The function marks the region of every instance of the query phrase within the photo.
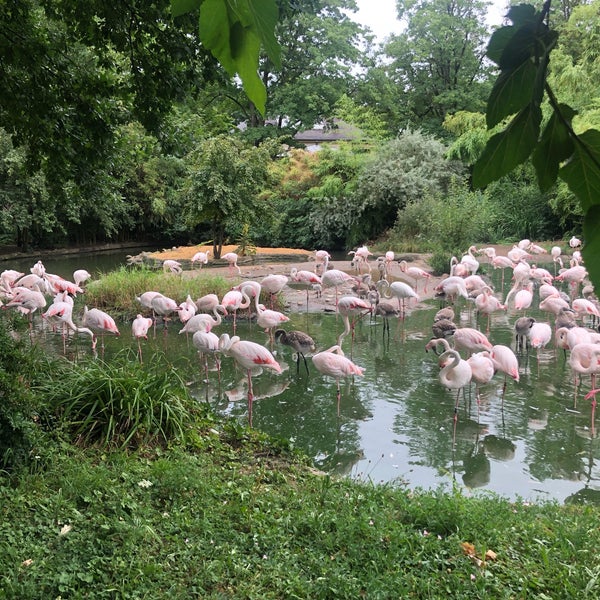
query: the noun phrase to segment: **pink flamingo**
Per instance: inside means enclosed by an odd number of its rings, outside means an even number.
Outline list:
[[[579,343],[572,348],[569,359],[569,363],[574,374],[574,384],[575,390],[574,407],[576,407],[577,396],[578,376],[589,374],[591,377],[591,388],[596,389],[596,375],[600,370],[600,345],[593,343]]]
[[[208,264],[210,249],[205,252],[201,251],[196,252],[191,259],[191,264],[193,268],[197,262],[200,264],[199,268],[201,269],[203,264],[204,265]]]
[[[472,376],[471,380],[475,383],[477,408],[478,410],[478,423],[480,416],[480,386],[484,385],[490,382],[494,375],[495,371],[494,364],[488,351],[482,351],[484,352],[473,353],[467,360],[467,362],[471,368]]]
[[[197,314],[190,318],[179,332],[179,334],[184,333],[188,334],[190,333],[194,333],[201,330],[210,331],[215,327],[221,324],[222,320],[220,313],[221,311],[224,315],[228,314],[224,306],[217,305],[211,310],[215,316],[214,320],[210,314],[203,313]]]
[[[269,334],[270,345],[272,350],[274,342],[274,338],[273,329],[290,320],[288,316],[278,311],[267,309],[265,309],[263,305],[258,303],[258,295],[254,297],[255,301],[255,307],[257,315],[257,324],[266,330],[264,331]]]
[[[197,312],[205,313],[212,312],[214,308],[220,304],[219,299],[217,295],[213,293],[209,293],[197,299],[195,302],[197,308]]]
[[[364,300],[354,296],[345,296],[339,299],[338,308],[339,312],[342,316],[345,326],[344,330],[338,337],[337,344],[341,349],[343,340],[352,331],[351,342],[352,340],[352,348],[354,339],[356,322],[372,311],[372,307],[370,303]],[[349,321],[352,316],[352,322]]]
[[[233,268],[237,269],[238,275],[241,275],[241,270],[237,263],[238,259],[238,255],[234,252],[230,252],[225,254],[220,258],[228,262],[229,268],[229,272],[230,276],[233,276]]]
[[[76,333],[84,333],[90,336],[92,343],[92,349],[94,350],[96,346],[96,337],[93,331],[86,327],[79,327],[73,322],[72,318],[73,304],[67,301],[58,301],[52,303],[46,312],[42,314],[42,318],[49,320],[59,320],[63,325],[63,330],[62,334],[63,340],[63,352],[66,352],[66,339],[64,327],[67,327]]]
[[[332,269],[323,273],[321,280],[322,288],[331,287],[335,287],[335,305],[337,310],[338,304],[338,289],[347,283],[356,282],[356,278],[343,271],[336,269]]]
[[[516,292],[515,296],[514,305],[515,310],[521,310],[525,311],[530,308],[533,301],[533,282],[529,281],[523,285],[522,289]]]
[[[407,261],[403,260],[399,262],[400,270],[410,277],[415,280],[415,291],[418,292],[418,284],[419,280],[424,279],[425,283],[423,292],[427,292],[427,281],[431,278],[431,274],[426,271],[425,270],[415,266],[408,266]]]
[[[377,288],[383,298],[389,299],[393,297],[397,299],[399,308],[401,312],[401,318],[404,318],[405,314],[405,302],[413,299],[417,302],[419,302],[419,296],[412,287],[404,282],[396,281],[391,284],[385,280],[381,280],[377,282]]]
[[[152,298],[151,305],[154,315],[162,318],[165,334],[167,329],[167,324],[170,319],[170,315],[174,312],[180,312],[181,308],[174,300],[161,294]],[[155,325],[156,327],[156,320]]]
[[[248,308],[250,305],[250,299],[248,295],[245,291],[234,290],[230,290],[222,297],[221,305],[227,313],[231,311],[233,314],[233,331],[235,335],[236,328],[237,310]]]
[[[490,355],[491,358],[497,371],[499,371],[505,374],[502,392],[502,408],[507,382],[507,377],[510,377],[518,383],[520,379],[518,360],[513,351],[508,347],[504,345],[494,345],[491,350]]]
[[[192,317],[196,314],[197,310],[196,304],[188,293],[186,300],[178,305],[180,308],[179,313],[179,317],[180,321],[184,324]]]
[[[73,272],[73,281],[75,285],[80,287],[87,281],[91,278],[91,274],[87,270],[83,269],[78,269]]]
[[[327,271],[329,262],[331,259],[331,255],[327,251],[323,250],[315,250],[315,267],[314,272],[319,275]]]
[[[486,330],[489,334],[491,317],[492,313],[502,310],[506,310],[506,306],[500,302],[500,301],[493,293],[492,289],[488,286],[484,286],[481,293],[475,297],[475,304],[478,312],[487,316],[487,328]]]
[[[584,298],[578,298],[573,300],[571,304],[572,308],[575,312],[577,317],[581,318],[585,315],[591,316],[594,321],[600,318],[600,312],[596,303],[593,302]]]
[[[531,347],[536,350],[538,369],[538,373],[539,375],[540,358],[539,354],[541,349],[545,348],[552,338],[552,328],[548,323],[540,322],[534,322],[529,329],[528,335]]]
[[[306,301],[307,313],[309,309],[309,289],[314,285],[322,285],[321,277],[307,270],[299,270],[295,267],[290,270],[290,277],[292,281],[306,288]]]
[[[82,323],[84,326],[89,328],[93,331],[99,332],[101,336],[101,347],[104,351],[104,333],[112,333],[119,337],[120,333],[119,330],[113,318],[105,312],[96,308],[89,309],[85,305]],[[93,348],[95,348],[95,344],[93,344]]]
[[[456,350],[464,350],[471,353],[489,350],[492,350],[492,345],[487,336],[475,328],[464,327],[455,329],[453,336]]]
[[[273,308],[274,301],[274,297],[287,285],[288,281],[288,277],[284,275],[276,274],[270,274],[263,278],[260,283],[262,289],[269,294],[270,307]]]
[[[248,405],[249,425],[252,426],[252,405],[253,401],[252,376],[253,370],[262,367],[270,369],[278,373],[282,372],[281,367],[269,350],[257,343],[241,339],[237,336],[230,337],[226,332],[219,337],[219,349],[224,355],[233,357],[236,362],[239,366],[247,371],[248,383]]]
[[[469,297],[464,278],[456,275],[452,275],[441,280],[439,284],[433,289],[438,293],[444,296],[448,301],[453,302],[460,296],[468,300]]]
[[[136,297],[136,300],[145,308],[152,310],[152,300],[157,297],[163,295],[159,292],[155,291],[147,291]]]
[[[176,274],[181,274],[183,269],[181,265],[178,261],[170,259],[166,259],[162,264],[164,272],[170,272]]]
[[[571,290],[571,297],[573,298],[577,293],[578,287],[588,275],[587,270],[582,266],[577,264],[567,269],[561,270],[554,280],[563,282],[568,282]]]
[[[215,363],[218,373],[219,381],[220,383],[220,361],[218,357],[220,339],[217,335],[210,331],[200,329],[193,334],[192,341],[197,350],[201,360],[203,359],[205,370],[206,383],[208,383],[208,354],[212,354],[215,358]],[[206,390],[207,400],[208,398],[208,386],[207,384]]]
[[[339,345],[334,345],[328,349],[312,356],[312,360],[315,367],[321,374],[335,378],[337,386],[337,414],[340,415],[340,401],[341,397],[340,384],[340,378],[354,375],[363,376],[364,372],[364,368],[357,365],[345,356]]]
[[[132,334],[134,338],[137,342],[138,348],[138,356],[141,364],[142,362],[142,356],[141,339],[148,340],[147,334],[148,330],[153,324],[153,319],[144,316],[139,313],[134,320],[132,324]]]

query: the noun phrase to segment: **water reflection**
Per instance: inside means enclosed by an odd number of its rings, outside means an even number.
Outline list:
[[[316,465],[326,471],[379,482],[403,481],[411,487],[429,488],[456,483],[466,488],[493,491],[509,497],[556,499],[562,501],[591,501],[598,497],[598,440],[592,434],[590,401],[582,400],[590,385],[587,378],[578,391],[578,404],[574,407],[575,390],[572,373],[563,351],[549,346],[539,352],[519,352],[520,383],[510,381],[502,404],[503,377],[496,375],[490,384],[482,386],[478,418],[474,387],[461,395],[456,426],[454,430],[454,393],[443,388],[438,381],[437,357],[423,351],[431,335],[431,322],[441,303],[430,300],[414,310],[404,320],[392,322],[390,336],[383,336],[383,320],[362,319],[356,327],[351,359],[366,370],[363,376],[341,382],[340,415],[336,414],[336,382],[317,373],[309,359],[309,376],[302,368],[298,374],[289,348],[276,344],[274,351],[284,370],[281,376],[266,372],[253,379],[255,397],[253,426],[274,435],[290,439],[314,458]],[[165,334],[160,327],[143,342],[144,362],[150,364],[153,353],[161,351],[181,374],[198,401],[208,401],[216,410],[247,423],[247,379],[228,357],[223,357],[221,374],[211,368],[207,375],[192,343],[173,326]],[[285,328],[306,331],[316,340],[318,352],[333,345],[344,327],[342,320],[331,313],[295,313]],[[514,347],[513,324],[518,315],[513,311],[492,314],[490,337],[493,343]],[[125,346],[137,352],[137,341],[130,336],[131,323],[119,323],[121,338],[106,338],[105,361]],[[89,339],[70,336],[66,344],[67,356],[74,361],[90,355]],[[254,324],[238,322],[239,337],[269,346],[268,336]],[[462,299],[457,308],[459,326],[487,326]],[[63,354],[63,338],[47,329],[36,337],[59,354]],[[232,324],[226,320],[214,333],[231,332]],[[547,315],[530,311],[531,316],[547,322]],[[76,304],[75,315],[80,316],[83,307]]]

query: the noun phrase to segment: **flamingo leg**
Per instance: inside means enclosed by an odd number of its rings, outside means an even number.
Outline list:
[[[307,374],[308,376],[309,372],[308,366],[305,355],[301,352],[300,351],[300,356],[302,356],[305,366]],[[298,364],[299,366],[299,362],[298,360]]]
[[[137,343],[138,341],[138,357],[140,361],[140,364],[143,364],[142,356],[142,352],[141,343],[140,339],[138,337]]]
[[[253,400],[252,377],[251,371],[249,368],[247,372],[248,380],[248,410],[249,426],[252,427],[252,416]]]
[[[341,392],[340,387],[340,383],[339,379],[336,380],[337,384],[337,394],[336,398],[337,402],[337,415],[339,418],[340,414]]]

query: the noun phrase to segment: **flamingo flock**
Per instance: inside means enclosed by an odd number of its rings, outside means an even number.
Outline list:
[[[369,258],[373,255],[364,245],[351,252],[349,271],[329,268],[330,254],[325,251],[315,252],[315,271],[292,269],[289,274],[270,274],[258,281],[244,280],[219,298],[215,293],[193,300],[189,295],[179,303],[157,291],[146,291],[137,297],[141,310],[130,326],[142,362],[142,343],[160,319],[166,332],[168,324],[176,320],[183,324],[179,332],[191,335],[208,383],[209,373],[208,358],[212,356],[220,374],[220,355],[231,358],[247,375],[248,397],[248,421],[252,425],[253,378],[266,369],[280,376],[286,366],[279,362],[279,344],[295,350],[296,374],[300,378],[300,360],[304,361],[306,376],[310,376],[307,355],[318,373],[336,381],[336,409],[340,415],[340,379],[364,376],[365,369],[351,360],[356,328],[368,316],[371,323],[382,317],[384,337],[391,320],[399,324],[410,315],[410,309],[422,302],[416,288],[422,280],[424,294],[431,274],[396,258],[391,250],[375,260],[380,274],[378,282],[373,283]],[[574,407],[581,382],[589,375],[592,391],[595,387],[595,376],[600,370],[600,334],[595,330],[600,320],[600,310],[580,255],[571,256],[568,269],[562,266],[569,258],[557,245],[551,249],[551,260],[557,267],[556,275],[530,261],[547,251],[524,239],[501,258],[493,248],[469,247],[459,260],[453,257],[449,274],[435,286],[435,293],[447,306],[438,312],[432,325],[432,341],[425,344],[426,350],[443,348],[438,360],[440,386],[455,391],[455,419],[458,412],[460,394],[474,384],[479,411],[480,391],[498,376],[502,378],[502,404],[508,382],[520,383],[519,355],[533,349],[538,357],[554,339],[554,352],[565,351],[575,384]],[[104,311],[86,306],[79,325],[73,317],[73,297],[84,292],[83,286],[92,276],[81,268],[69,280],[47,273],[41,260],[26,274],[7,269],[0,274],[0,291],[4,308],[19,310],[32,323],[35,313],[42,313],[43,322],[60,329],[65,344],[69,335],[83,334],[90,337],[93,351],[105,335],[120,335],[116,321]],[[334,313],[340,316],[344,325],[333,347],[318,351],[319,341],[302,331],[285,329],[290,317],[272,308],[277,294],[292,283],[306,291],[307,313],[312,286],[335,289]],[[269,337],[265,345],[236,336],[237,315],[251,310],[256,322]],[[515,348],[493,342],[493,319],[514,319]],[[510,291],[496,290],[487,276],[479,274],[482,263],[475,256],[483,254],[491,268],[500,269],[511,279]],[[470,327],[456,321],[458,306],[474,312],[481,325]],[[180,276],[183,269],[178,261],[163,261],[163,270]],[[533,306],[549,315],[545,322],[526,315]],[[233,274],[243,275],[235,256],[226,257]],[[234,332],[213,333],[213,329],[224,325],[231,316]],[[346,336],[351,336],[349,359],[342,349]],[[207,264],[209,255],[196,256],[194,263]],[[268,299],[269,309],[260,302],[261,292]]]

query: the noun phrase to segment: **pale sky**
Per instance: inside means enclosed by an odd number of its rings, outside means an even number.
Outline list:
[[[395,7],[396,5],[396,0],[355,0],[360,10],[352,16],[352,19],[370,28],[377,37],[379,41],[383,41],[387,36],[393,33],[397,34],[401,32],[401,22],[397,20]],[[493,25],[500,25],[505,9],[508,0],[494,0],[494,5],[491,9],[489,15],[489,23]]]

